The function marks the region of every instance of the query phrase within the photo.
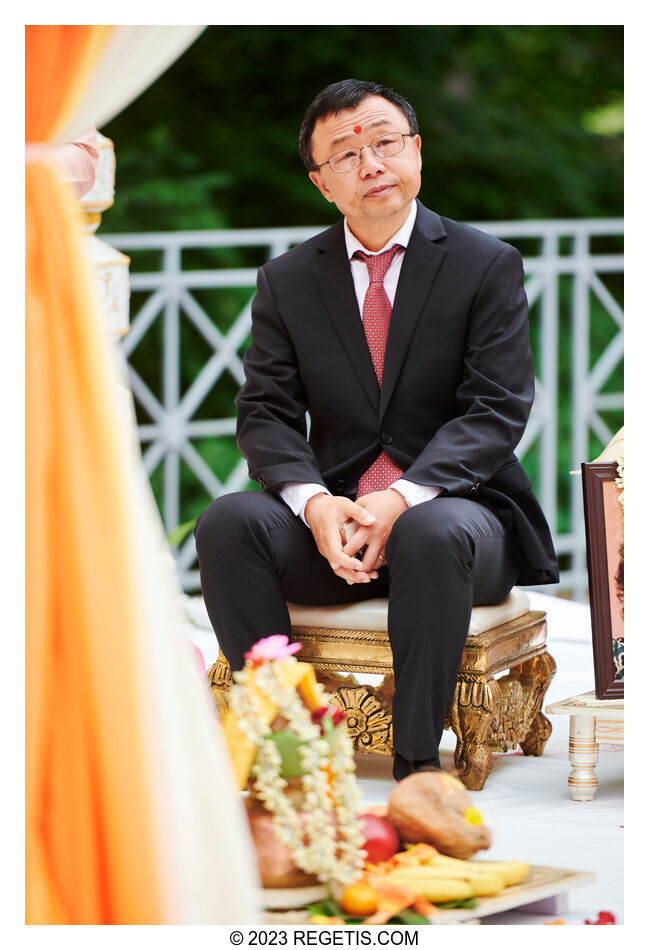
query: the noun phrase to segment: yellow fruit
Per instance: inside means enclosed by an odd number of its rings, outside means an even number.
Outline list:
[[[457,878],[439,878],[435,876],[424,876],[420,874],[421,869],[415,870],[408,876],[401,872],[394,872],[386,876],[386,880],[392,883],[400,885],[434,903],[440,903],[453,900],[462,900],[473,896],[473,890],[468,881]]]
[[[529,863],[523,861],[501,862],[481,862],[476,862],[476,868],[478,867],[482,870],[492,870],[504,878],[506,886],[512,886],[522,882],[528,874],[530,869]]]
[[[472,888],[474,896],[490,896],[498,893],[506,886],[503,877],[495,872],[489,871],[474,872],[471,865],[466,862],[460,863],[467,864],[467,868],[457,868],[453,866],[443,866],[437,867],[434,863],[422,866],[414,870],[410,868],[397,869],[393,872],[395,879],[408,876],[412,878],[415,876],[423,880],[434,879],[455,879],[468,881]]]
[[[351,915],[365,917],[375,913],[379,905],[379,896],[375,889],[362,881],[351,885],[345,889],[339,900],[340,905],[344,911]]]
[[[478,860],[464,861],[444,855],[438,855],[425,867],[433,866],[450,872],[451,868],[463,872],[468,871],[472,874],[495,873],[502,877],[506,886],[511,886],[520,883],[529,873],[530,865],[526,862],[521,861],[503,862],[490,862]]]
[[[341,918],[335,917],[329,917],[325,915],[311,915],[308,921],[310,924],[325,925],[333,925],[340,924],[344,925],[345,921]]]

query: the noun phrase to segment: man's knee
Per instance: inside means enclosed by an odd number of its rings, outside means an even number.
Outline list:
[[[461,510],[454,503],[456,499],[432,499],[434,500],[410,508],[399,517],[394,524],[386,546],[386,555],[389,563],[396,556],[402,556],[427,559],[446,558],[451,551],[462,551],[470,553],[474,545],[473,537]]]
[[[410,508],[397,518],[392,528],[388,544],[413,545],[423,544],[427,547],[452,543],[468,543],[471,537],[464,520],[456,506],[445,504],[443,500],[434,500]]]
[[[197,552],[199,559],[208,553],[212,557],[220,552],[226,553],[232,551],[233,541],[245,535],[252,525],[259,522],[267,505],[267,495],[259,492],[237,492],[223,495],[214,500],[198,518],[194,531]]]

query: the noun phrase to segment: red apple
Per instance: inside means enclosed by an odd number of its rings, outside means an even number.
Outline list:
[[[367,853],[367,862],[373,864],[387,860],[400,850],[400,839],[398,833],[392,824],[384,818],[371,814],[364,813],[358,816],[361,833],[365,839],[362,847]]]

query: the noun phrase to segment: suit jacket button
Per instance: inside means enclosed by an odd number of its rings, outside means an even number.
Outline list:
[[[386,431],[382,431],[380,434],[381,441],[385,444],[391,444],[393,440],[392,435]]]

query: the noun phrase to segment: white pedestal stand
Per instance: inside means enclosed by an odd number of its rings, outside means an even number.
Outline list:
[[[595,769],[599,748],[598,741],[613,742],[624,742],[624,699],[606,700],[598,700],[593,691],[546,706],[545,714],[570,714],[569,747],[570,762],[573,767],[568,780],[568,785],[571,799],[577,801],[590,801],[594,798],[598,785]]]

